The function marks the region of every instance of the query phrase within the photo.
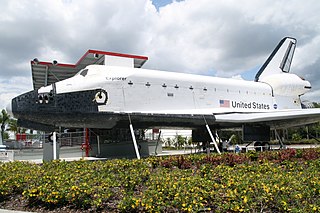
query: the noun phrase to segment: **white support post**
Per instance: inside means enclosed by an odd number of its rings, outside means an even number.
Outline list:
[[[3,145],[2,136],[3,133],[0,129],[0,145]]]
[[[97,143],[98,147],[97,145],[98,151],[98,156],[100,157],[101,152],[100,149],[100,137],[101,136],[97,135]]]
[[[140,154],[138,148],[138,147],[134,133],[133,127],[131,123],[129,124],[131,125],[129,125],[132,137],[135,150],[137,158],[138,159],[140,159]]]
[[[207,123],[206,125],[207,131],[208,131],[213,143],[214,143],[214,145],[218,153],[221,154],[216,142],[208,125]]]
[[[56,135],[57,137],[55,130],[53,133],[53,160],[56,160],[57,158],[57,139]]]

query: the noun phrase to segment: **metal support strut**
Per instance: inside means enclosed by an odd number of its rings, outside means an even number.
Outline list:
[[[220,155],[221,153],[219,149],[215,139],[214,138],[212,133],[210,129],[206,119],[204,115],[202,115],[203,118],[205,122],[206,127],[211,139],[214,144],[215,148]]]
[[[161,138],[161,131],[160,131],[158,136],[155,148],[155,155],[157,155],[157,150],[159,142]]]
[[[206,127],[211,138],[212,142],[213,142],[216,149],[219,154],[221,154],[221,153],[217,145],[216,141],[213,136],[208,124],[206,124]]]
[[[285,147],[285,146],[282,139],[281,138],[277,131],[277,129],[273,130],[275,131],[275,135],[278,140],[280,145],[280,149],[286,148]]]
[[[57,160],[57,135],[55,130],[53,133],[53,160]]]
[[[131,133],[132,138],[134,146],[134,147],[136,154],[137,159],[140,159],[140,154],[138,148],[138,147],[135,136],[133,128],[131,121],[130,114],[128,114],[129,118],[129,122],[130,122],[129,126]]]

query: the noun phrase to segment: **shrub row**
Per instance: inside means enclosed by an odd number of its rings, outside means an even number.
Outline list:
[[[152,157],[140,160],[114,160],[89,162],[85,161],[67,162],[55,161],[38,165],[22,162],[0,163],[0,200],[4,202],[13,196],[21,196],[28,201],[28,208],[34,208],[39,206],[51,209],[55,209],[65,207],[93,211],[126,212],[238,212],[320,212],[320,149],[297,150],[289,149],[275,152],[252,153],[240,154],[226,153],[222,155],[212,154],[160,157]]]

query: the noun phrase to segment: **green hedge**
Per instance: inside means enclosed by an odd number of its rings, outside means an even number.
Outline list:
[[[0,199],[4,202],[13,196],[22,196],[28,203],[27,208],[33,209],[39,207],[53,209],[64,207],[83,210],[113,212],[205,212],[320,212],[320,149],[297,150],[289,149],[275,152],[269,152],[238,154],[226,153],[222,155],[213,154],[208,156],[203,154],[198,155],[160,157],[152,157],[140,160],[111,160],[90,162],[86,161],[66,162],[55,161],[38,165],[22,162],[0,163]]]

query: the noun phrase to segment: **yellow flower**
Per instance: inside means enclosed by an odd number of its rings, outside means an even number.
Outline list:
[[[238,206],[234,206],[236,207],[232,210],[239,211],[240,209],[240,207]]]
[[[246,196],[244,196],[243,201],[245,204],[246,204],[248,200]]]

